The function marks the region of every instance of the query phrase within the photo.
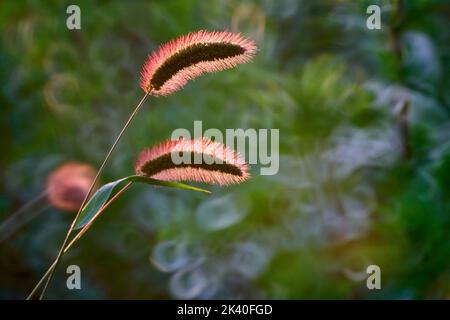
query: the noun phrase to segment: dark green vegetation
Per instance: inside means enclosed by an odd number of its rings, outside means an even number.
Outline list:
[[[194,120],[203,120],[203,128],[280,128],[280,170],[277,176],[259,176],[258,165],[252,169],[253,178],[244,184],[225,188],[207,187],[214,195],[136,185],[113,204],[63,260],[47,298],[320,298],[397,299],[450,298],[450,34],[448,1],[430,0],[405,1],[402,7],[395,1],[240,1],[134,1],[127,5],[120,1],[80,1],[82,31],[68,31],[65,25],[67,3],[32,1],[0,2],[0,221],[44,190],[46,177],[57,164],[71,159],[98,165],[129,113],[143,94],[139,86],[139,70],[149,52],[167,40],[197,29],[235,29],[256,40],[260,49],[255,61],[233,70],[201,77],[170,97],[150,99],[122,141],[101,179],[105,183],[129,175],[139,150],[166,139],[175,128],[191,128]],[[53,260],[73,216],[50,208],[0,245],[0,298],[24,298]],[[369,263],[381,266],[383,290],[369,291],[361,277]],[[81,266],[83,291],[66,290],[64,269],[72,263]],[[366,29],[366,5],[377,3],[382,6],[382,30]],[[37,211],[46,207],[45,200],[34,207]]]

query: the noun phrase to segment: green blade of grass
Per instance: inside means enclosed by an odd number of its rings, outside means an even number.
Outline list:
[[[82,210],[76,223],[74,229],[79,229],[83,227],[92,220],[94,216],[111,197],[117,189],[118,189],[126,183],[131,182],[144,183],[152,185],[168,187],[194,191],[208,193],[210,193],[210,191],[181,183],[158,180],[142,176],[133,175],[123,178],[122,178],[104,185],[96,191],[89,201]]]

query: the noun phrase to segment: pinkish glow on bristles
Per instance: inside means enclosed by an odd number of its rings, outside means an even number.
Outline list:
[[[176,182],[181,181],[192,181],[218,185],[223,185],[238,184],[243,182],[248,179],[249,175],[238,176],[231,174],[220,172],[214,171],[210,171],[202,169],[185,167],[186,168],[177,168],[165,170],[159,173],[152,176],[152,178],[165,181],[172,181]]]
[[[151,165],[151,162],[161,157],[169,155],[176,152],[193,153],[209,156],[217,160],[219,164],[230,165],[238,170],[241,174],[213,170],[213,166],[209,167],[206,163],[203,163],[204,167],[200,168],[192,167],[185,165],[178,165],[173,164],[170,168],[166,168],[151,175],[152,178],[167,181],[191,181],[202,182],[212,184],[225,185],[243,182],[250,177],[248,165],[238,156],[240,155],[223,144],[204,138],[203,139],[189,140],[182,139],[178,140],[168,140],[149,149],[142,151],[138,158],[135,167],[136,174],[141,175],[148,175],[143,171],[144,166]]]
[[[182,88],[188,81],[197,77],[205,73],[211,73],[231,68],[249,61],[253,58],[257,50],[256,44],[251,40],[244,37],[238,33],[233,33],[225,31],[217,32],[202,31],[193,32],[170,41],[162,46],[148,57],[141,71],[141,88],[147,93],[157,96],[163,96],[168,95]],[[160,88],[156,89],[151,87],[153,77],[160,67],[171,57],[186,50],[195,45],[202,45],[215,44],[227,44],[241,47],[243,53],[224,58],[218,58],[211,61],[201,61],[187,67],[183,67],[167,80],[164,83]]]

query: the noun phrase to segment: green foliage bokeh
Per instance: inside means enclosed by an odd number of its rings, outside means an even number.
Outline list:
[[[280,129],[280,167],[277,176],[259,176],[259,165],[252,167],[253,178],[244,184],[225,188],[211,187],[212,196],[137,185],[107,211],[65,259],[49,291],[49,298],[284,298],[397,299],[450,298],[450,120],[449,43],[448,2],[436,0],[396,1],[169,1],[80,1],[82,30],[70,31],[65,26],[67,1],[4,1],[0,5],[0,221],[44,190],[46,178],[53,168],[64,161],[75,160],[98,166],[129,113],[143,94],[138,84],[141,65],[150,52],[169,39],[198,29],[239,31],[257,41],[260,50],[254,62],[232,70],[204,76],[170,97],[150,99],[123,139],[101,179],[105,183],[133,173],[133,163],[140,150],[168,138],[175,128],[193,129],[194,120],[203,120],[203,128]],[[24,298],[56,255],[73,215],[50,208],[7,241],[0,243],[0,298]],[[83,291],[66,291],[64,265],[79,264],[83,271]],[[369,264],[378,264],[382,271],[382,290],[368,291],[365,281],[357,278]],[[382,9],[382,30],[366,29],[367,5],[379,4]]]

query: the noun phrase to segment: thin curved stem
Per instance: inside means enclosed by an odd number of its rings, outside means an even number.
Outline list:
[[[63,251],[63,253],[66,253],[75,242],[84,235],[84,234],[90,227],[98,217],[101,214],[105,211],[107,207],[129,188],[132,184],[134,182],[129,182],[123,187],[99,210],[92,218],[77,234],[71,241]]]
[[[122,194],[131,186],[132,182],[130,182],[121,189],[96,213],[95,217],[97,217],[111,205],[113,201],[114,201]],[[56,265],[56,259],[48,269],[44,275],[27,298],[28,300],[32,298],[35,294],[39,288],[47,278],[52,270]],[[94,221],[94,217],[90,223],[85,226],[72,240],[63,251],[63,255],[73,246],[76,241],[80,239],[83,234],[87,231]]]
[[[47,270],[45,274],[44,274],[36,285],[26,299],[29,300],[33,298],[37,291],[43,283],[47,278],[51,271],[56,265],[56,259],[52,264]]]
[[[47,196],[47,190],[45,190],[31,200],[26,203],[21,207],[13,213],[5,220],[0,224],[0,243],[8,238],[23,226],[30,221],[46,210],[50,206],[45,206],[45,207],[36,211],[26,211],[31,207]]]
[[[70,227],[63,242],[62,246],[61,246],[54,264],[49,268],[50,272],[39,299],[43,299],[46,291],[53,277],[56,268],[59,262],[73,230],[82,210],[84,207],[91,193],[94,186],[98,180],[112,153],[115,149],[118,143],[126,130],[129,126],[136,115],[145,101],[149,94],[150,93],[146,93],[135,108],[124,125],[107,154],[100,167],[80,207],[77,214],[72,222]],[[35,291],[36,287],[32,290]],[[40,280],[38,284],[42,282]]]

